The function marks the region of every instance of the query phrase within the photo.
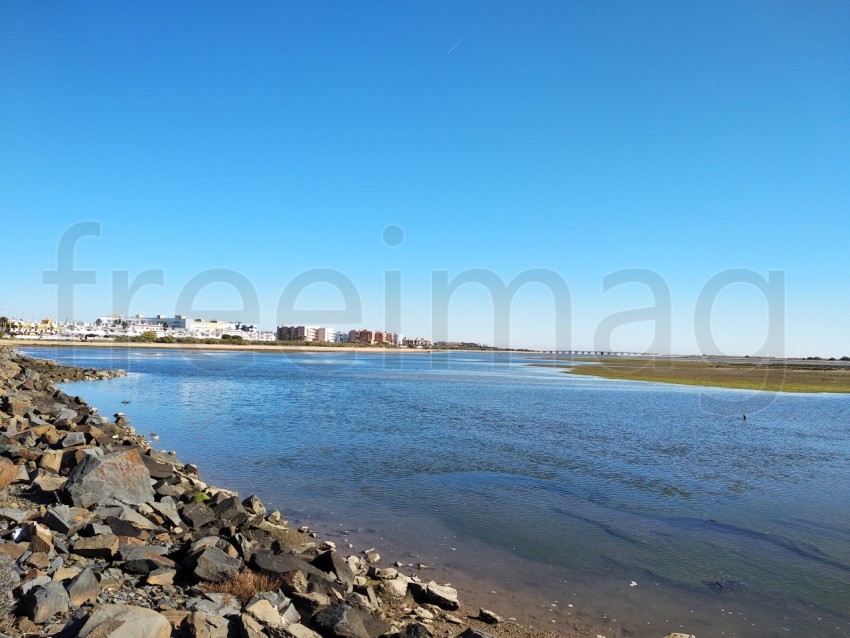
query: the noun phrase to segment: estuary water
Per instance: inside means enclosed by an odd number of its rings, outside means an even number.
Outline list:
[[[158,433],[156,445],[200,466],[204,481],[259,496],[295,524],[308,524],[349,552],[376,547],[384,561],[431,565],[420,576],[453,583],[465,598],[528,623],[558,631],[580,620],[603,628],[606,636],[660,637],[673,630],[700,636],[850,636],[850,396],[774,394],[607,380],[563,374],[542,356],[492,353],[411,354],[239,352],[110,348],[24,348],[23,353],[79,366],[126,369],[131,376],[107,381],[63,384],[65,391],[80,395],[106,415],[122,410],[141,434]]]

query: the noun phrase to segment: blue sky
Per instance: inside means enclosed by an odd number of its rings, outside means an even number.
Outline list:
[[[173,314],[192,279],[212,269],[227,269],[244,277],[240,290],[220,281],[204,287],[191,304],[192,315],[233,315],[255,293],[260,309],[246,319],[268,329],[291,318],[278,307],[298,276],[322,268],[340,273],[353,283],[363,313],[327,320],[329,310],[351,307],[331,283],[315,283],[296,297],[301,316],[343,327],[382,327],[398,315],[403,333],[526,347],[611,347],[620,350],[850,356],[850,250],[850,4],[830,2],[683,2],[173,3],[1,3],[0,8],[0,206],[4,239],[0,259],[0,315],[90,319],[123,307],[114,281],[161,269],[165,286],[144,286],[129,300],[131,313]],[[567,285],[571,303],[569,316],[544,283],[531,283],[517,291],[507,320],[481,284],[465,284],[448,301],[432,281],[445,270],[449,279],[475,268],[506,281],[538,268]],[[73,249],[75,269],[95,272],[95,283],[74,286],[72,313],[43,274],[56,269],[60,240],[76,223],[96,222],[100,236],[83,236]],[[628,269],[651,271],[670,295],[666,306],[643,282],[647,275],[621,275],[629,282],[604,291],[605,277]],[[640,307],[655,307],[652,321],[605,319]],[[774,280],[767,296],[740,278],[740,272]],[[400,272],[400,299],[384,284],[387,271]],[[403,242],[390,246],[383,237],[387,226],[402,228]],[[718,277],[725,283],[704,312],[709,282]]]

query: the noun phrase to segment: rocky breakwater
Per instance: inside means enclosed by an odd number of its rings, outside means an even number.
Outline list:
[[[181,464],[171,455],[155,451],[120,414],[108,420],[78,397],[69,396],[52,386],[52,379],[103,378],[116,373],[79,372],[27,359],[5,348],[0,351],[0,601],[8,635],[75,636],[105,638],[186,636],[205,637],[330,637],[363,638],[445,635],[485,636],[451,614],[460,607],[455,589],[401,573],[398,567],[379,567],[377,553],[343,556],[331,542],[318,542],[309,529],[291,530],[278,512],[268,513],[257,497],[239,498],[235,493],[205,484],[194,466]]]

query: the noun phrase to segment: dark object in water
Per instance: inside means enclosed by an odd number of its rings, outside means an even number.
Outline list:
[[[744,590],[743,582],[732,580],[720,580],[718,581],[706,581],[705,583],[709,588],[718,593],[740,592]]]
[[[121,403],[124,404],[129,404],[132,402],[128,400],[122,400]]]
[[[743,420],[745,420],[746,422],[747,418],[746,414],[743,414],[743,418],[742,416]]]

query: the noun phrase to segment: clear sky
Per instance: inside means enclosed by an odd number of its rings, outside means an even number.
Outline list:
[[[762,2],[162,2],[0,3],[0,315],[88,319],[118,311],[170,315],[189,306],[193,315],[232,317],[249,300],[244,319],[267,329],[298,318],[341,327],[400,328],[404,334],[528,347],[614,348],[620,350],[850,356],[850,2]],[[439,282],[460,276],[508,283],[518,276],[539,282],[520,287],[507,314],[507,295],[467,282],[447,298]],[[149,270],[164,281],[127,296],[122,281]],[[75,270],[94,272],[62,300],[55,280],[70,281]],[[354,285],[345,298],[334,285],[340,275]],[[648,315],[611,316],[648,306]],[[190,295],[192,282],[214,282]]]

